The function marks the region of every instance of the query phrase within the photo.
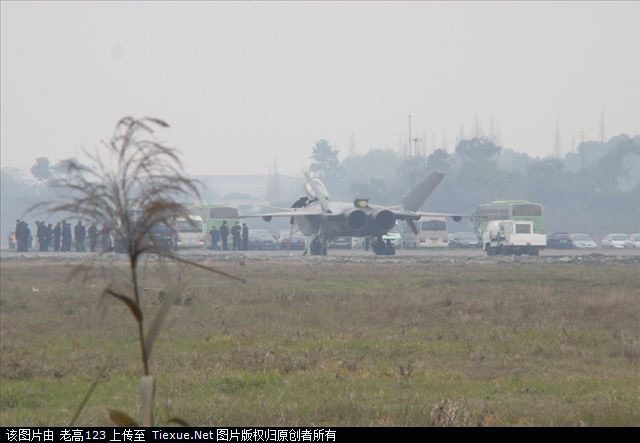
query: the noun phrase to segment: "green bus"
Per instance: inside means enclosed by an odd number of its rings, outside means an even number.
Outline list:
[[[239,210],[235,207],[219,205],[205,205],[190,209],[193,213],[201,216],[205,222],[207,235],[214,225],[219,229],[223,222],[226,221],[230,229],[233,226],[235,222],[239,221]]]
[[[510,200],[508,201],[496,201],[478,206],[472,217],[475,231],[478,235],[482,235],[488,222],[492,220],[527,220],[533,222],[534,233],[539,234],[545,234],[543,211],[543,204],[521,200]]]

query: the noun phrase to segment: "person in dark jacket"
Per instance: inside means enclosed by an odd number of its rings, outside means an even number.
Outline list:
[[[219,246],[218,244],[220,240],[220,233],[216,227],[215,225],[214,225],[211,230],[209,234],[210,234],[211,244],[211,249],[214,250],[219,250]]]
[[[71,224],[63,220],[62,225],[62,251],[64,252],[68,252],[71,250],[72,238],[71,228]]]
[[[51,244],[53,240],[54,230],[51,223],[45,227],[43,222],[44,234],[44,239],[45,243],[44,247],[44,251],[48,251]]]
[[[226,219],[222,224],[219,231],[220,231],[220,235],[222,242],[222,249],[224,250],[228,250],[228,242],[229,228],[227,224]]]
[[[24,234],[23,232],[24,238],[24,251],[30,250],[32,247],[32,242],[33,240],[32,235],[27,223],[23,221],[23,226]]]
[[[234,226],[231,228],[232,242],[233,240],[232,246],[232,250],[236,251],[239,250],[241,242],[241,228],[238,222],[235,222]]]
[[[74,229],[74,234],[76,245],[76,252],[85,252],[85,244],[84,244],[86,236],[86,228],[83,226],[81,221],[78,222]]]
[[[62,232],[61,224],[59,221],[53,231],[54,249],[56,252],[60,251],[61,243],[61,230]]]
[[[248,226],[244,222],[242,225],[242,250],[246,251],[248,250],[249,232]]]
[[[45,227],[44,222],[40,221],[36,221],[36,237],[38,240],[38,247],[39,251],[44,251],[45,245],[46,225]]]
[[[98,232],[97,228],[95,224],[92,224],[88,230],[88,234],[90,245],[90,251],[95,253],[97,244],[98,236]]]

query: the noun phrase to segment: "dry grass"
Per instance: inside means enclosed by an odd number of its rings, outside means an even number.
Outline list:
[[[214,264],[223,270],[249,277],[249,284],[240,285],[197,270],[187,271],[174,265],[144,269],[142,304],[151,311],[159,308],[163,292],[179,279],[191,282],[176,306],[171,310],[155,347],[150,370],[157,376],[156,415],[160,423],[176,414],[197,425],[638,425],[640,421],[640,274],[637,267],[581,265],[445,265],[337,264],[314,260],[291,263]],[[3,262],[0,289],[0,425],[32,424],[65,425],[107,359],[110,364],[77,424],[108,425],[107,406],[136,414],[139,365],[136,325],[120,303],[112,302],[103,313],[97,303],[105,282],[67,283],[68,267],[61,264]]]

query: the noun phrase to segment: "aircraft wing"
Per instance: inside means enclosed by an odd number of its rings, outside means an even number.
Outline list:
[[[274,212],[259,214],[240,215],[239,218],[247,218],[280,217],[306,216],[326,215],[321,208],[316,207],[312,208],[303,208],[297,209],[285,210],[278,212]]]
[[[418,220],[420,217],[419,213],[412,211],[405,210],[401,209],[393,209],[389,208],[389,209],[394,215],[396,219],[401,220]]]

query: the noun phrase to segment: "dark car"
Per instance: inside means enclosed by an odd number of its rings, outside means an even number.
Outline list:
[[[352,238],[350,237],[337,237],[331,241],[329,245],[330,248],[339,249],[352,249]]]
[[[570,233],[566,232],[553,232],[547,236],[547,248],[566,249],[573,249],[574,247],[573,240]]]
[[[155,248],[162,250],[170,250],[176,248],[178,235],[176,230],[173,228],[163,224],[156,224],[149,229],[149,233],[145,237],[145,241],[155,246]]]
[[[159,251],[169,251],[176,248],[177,242],[177,231],[171,227],[164,224],[155,224],[148,230],[143,239],[143,247],[151,247]],[[126,253],[126,240],[116,237],[114,247],[114,251],[117,253]]]
[[[449,248],[478,248],[482,246],[477,236],[474,232],[457,232],[449,236]]]
[[[249,250],[273,250],[277,249],[278,245],[272,234],[266,230],[249,230],[248,247]]]

